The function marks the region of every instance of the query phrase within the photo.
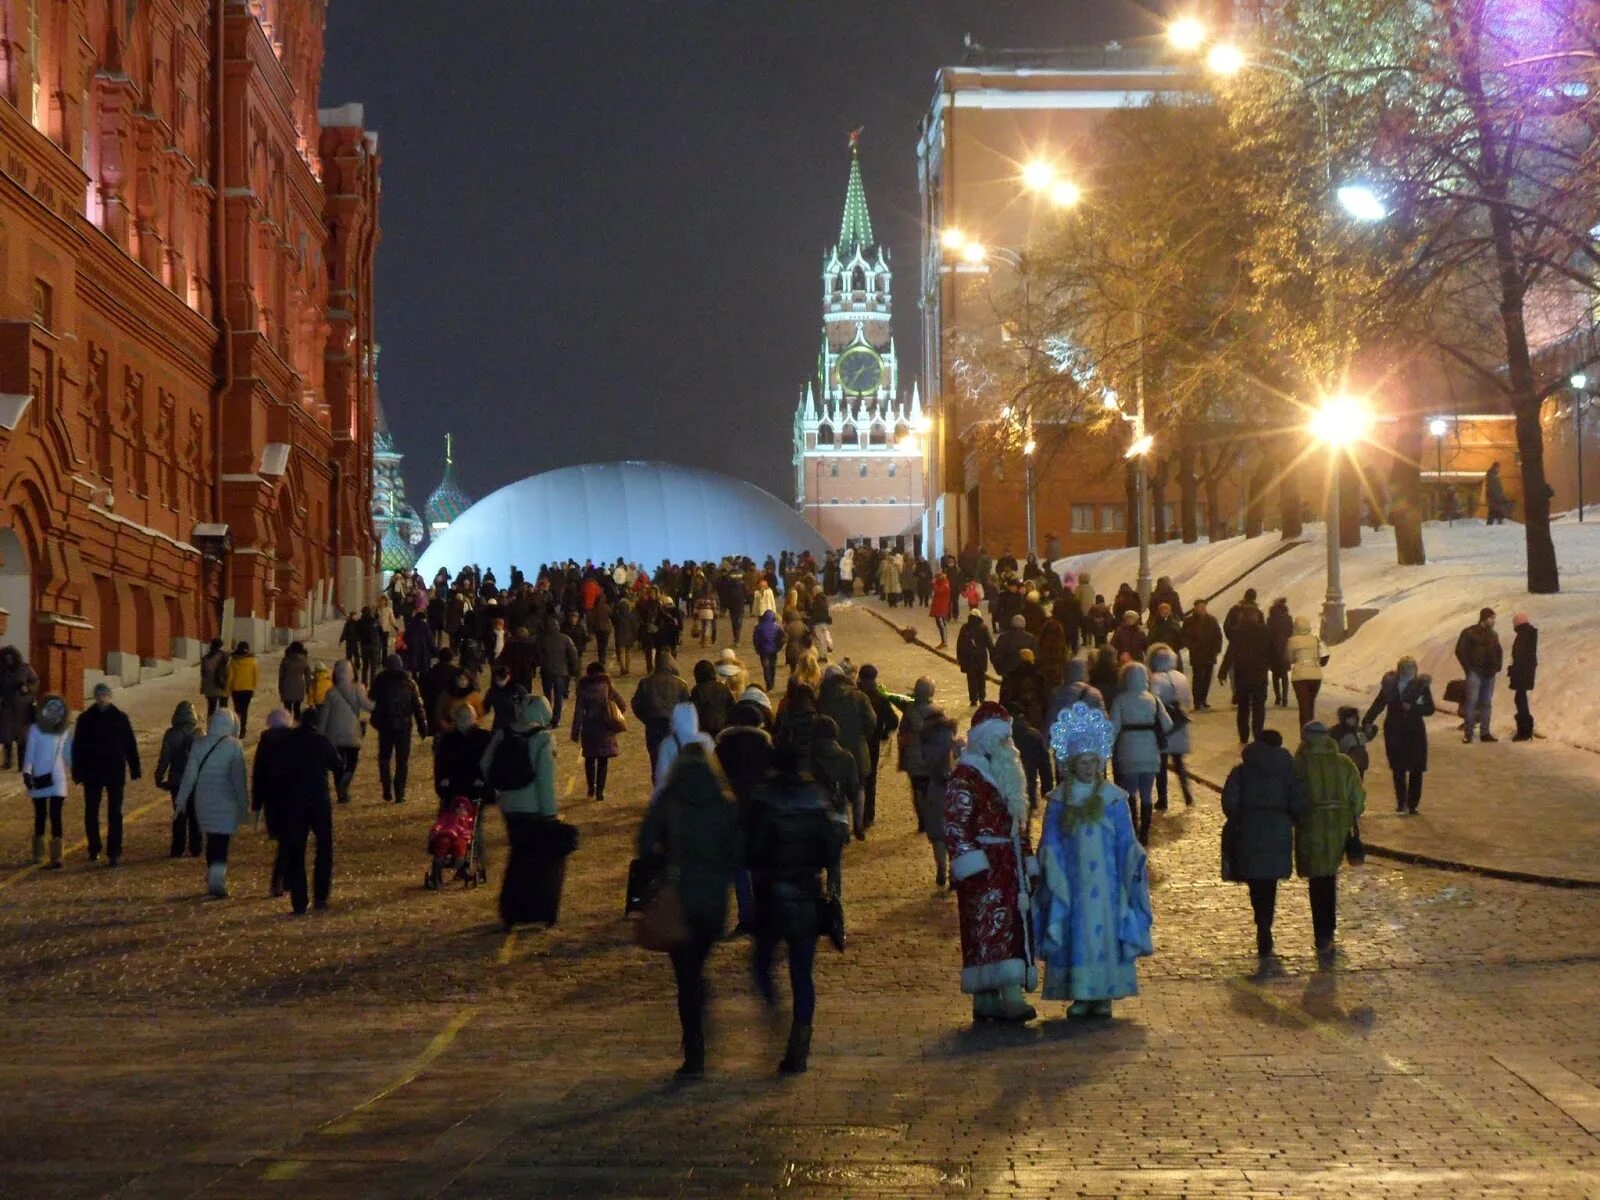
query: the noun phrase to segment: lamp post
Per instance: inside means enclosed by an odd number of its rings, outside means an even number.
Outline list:
[[[1445,486],[1442,467],[1442,445],[1443,439],[1448,429],[1448,422],[1442,417],[1436,417],[1429,420],[1428,431],[1436,439],[1436,475],[1440,490],[1439,494],[1441,498],[1439,504],[1443,508],[1443,490]],[[1449,524],[1453,527],[1453,515],[1449,520]]]
[[[1578,520],[1581,524],[1584,520],[1583,447],[1583,408],[1586,400],[1587,376],[1582,373],[1574,373],[1569,381],[1575,393],[1574,412],[1574,421],[1576,444],[1576,476],[1578,507]]]
[[[1342,588],[1339,537],[1340,515],[1340,475],[1345,448],[1363,435],[1368,421],[1366,406],[1361,400],[1346,394],[1328,398],[1312,417],[1310,427],[1312,434],[1327,445],[1329,465],[1326,514],[1327,583],[1322,622],[1322,639],[1330,645],[1341,641],[1346,633],[1346,610]]]

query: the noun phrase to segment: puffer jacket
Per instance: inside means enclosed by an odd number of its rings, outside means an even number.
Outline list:
[[[838,743],[855,757],[858,771],[863,778],[871,772],[871,753],[870,744],[876,725],[876,715],[869,698],[843,674],[832,674],[824,677],[818,707],[821,713],[832,718],[838,729]]]
[[[779,775],[756,787],[751,803],[745,861],[751,873],[762,934],[798,943],[819,936],[818,902],[823,892],[822,875],[832,857],[838,838],[821,788],[801,774]]]
[[[1170,651],[1155,654],[1152,664],[1154,670],[1150,677],[1150,689],[1169,711],[1175,706],[1185,714],[1193,715],[1194,705],[1191,684],[1187,677],[1175,668],[1175,655]],[[1175,722],[1167,737],[1167,753],[1174,755],[1185,755],[1191,752],[1191,721],[1180,725]]]
[[[192,805],[202,831],[208,834],[234,834],[248,810],[249,800],[245,759],[241,745],[234,735],[235,725],[232,714],[219,708],[211,717],[207,734],[192,747],[176,797],[176,810],[184,813]]]
[[[342,660],[335,665],[332,688],[318,709],[318,723],[321,731],[336,748],[358,748],[364,735],[363,715],[373,711],[373,705],[362,688],[352,681],[352,669],[347,661]]]
[[[946,716],[941,708],[930,709],[922,724],[919,737],[921,757],[927,773],[928,785],[923,801],[918,807],[918,817],[929,840],[943,840],[946,820],[946,794],[949,778],[955,766],[958,729],[955,721]]]
[[[1309,626],[1302,618],[1295,621],[1295,633],[1286,642],[1286,653],[1291,681],[1318,681],[1324,678],[1321,660],[1323,649],[1321,639],[1309,630]]]
[[[227,685],[229,692],[254,692],[258,687],[259,673],[257,660],[253,654],[236,652],[229,658],[227,670]]]
[[[660,854],[676,873],[685,918],[695,936],[707,940],[718,938],[726,927],[727,896],[741,852],[738,809],[726,779],[712,753],[697,741],[683,748],[678,766],[651,804],[639,832],[638,847],[642,858]]]
[[[286,652],[280,663],[278,680],[279,700],[286,705],[305,702],[312,684],[312,672],[308,656],[303,652]]]
[[[1116,732],[1114,755],[1115,771],[1119,776],[1159,772],[1161,751],[1156,729],[1158,724],[1164,735],[1171,733],[1172,723],[1163,706],[1150,689],[1148,672],[1142,663],[1127,663],[1121,671],[1118,691],[1111,701],[1108,712]]]
[[[1229,823],[1228,832],[1234,877],[1238,880],[1276,880],[1289,878],[1293,868],[1292,854],[1295,826],[1307,815],[1308,803],[1303,783],[1296,772],[1294,756],[1285,748],[1257,741],[1243,748],[1241,764],[1231,770],[1223,789],[1222,806]]]
[[[1308,807],[1305,816],[1297,823],[1295,833],[1295,862],[1297,874],[1304,879],[1336,875],[1339,870],[1351,829],[1364,811],[1365,795],[1359,773],[1354,763],[1339,752],[1331,737],[1325,731],[1306,734],[1295,756],[1295,771],[1305,789]]]

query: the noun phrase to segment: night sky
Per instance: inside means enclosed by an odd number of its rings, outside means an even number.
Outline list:
[[[820,268],[823,249],[837,237],[848,168],[847,131],[863,125],[862,160],[875,233],[890,246],[895,273],[895,332],[905,388],[918,361],[916,129],[932,97],[936,68],[961,60],[964,34],[990,47],[1083,45],[1152,30],[1153,19],[1130,0],[663,0],[463,0],[331,0],[321,105],[363,101],[368,128],[379,131],[384,188],[377,288],[381,402],[405,462],[409,501],[419,510],[440,476],[445,431],[454,432],[458,477],[475,499],[522,476],[573,463],[647,457],[726,471],[793,501],[789,440],[796,389],[813,368],[820,330]]]

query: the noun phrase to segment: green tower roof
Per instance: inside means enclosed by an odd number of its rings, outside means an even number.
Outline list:
[[[425,517],[430,525],[447,525],[452,522],[471,506],[472,501],[456,482],[453,464],[452,436],[446,434],[446,456],[444,476],[425,506]]]
[[[400,534],[395,520],[391,517],[381,543],[380,566],[382,570],[390,572],[411,569],[415,564],[415,557],[411,547],[404,536]]]
[[[862,177],[857,146],[860,130],[851,133],[851,164],[839,242],[839,254],[846,257],[855,246],[875,245]]]

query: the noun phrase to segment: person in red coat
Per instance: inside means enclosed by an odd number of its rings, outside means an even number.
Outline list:
[[[947,622],[950,616],[951,588],[949,578],[941,571],[933,578],[929,614],[935,623],[939,633],[938,648],[945,648],[947,644]]]
[[[1024,993],[1037,988],[1038,976],[1031,940],[1028,880],[1039,871],[1030,842],[1025,774],[1021,757],[1013,741],[1011,715],[999,704],[985,701],[974,714],[967,741],[946,786],[945,835],[959,910],[963,961],[962,990],[973,997],[973,1017],[1025,1022],[1036,1016]]]

